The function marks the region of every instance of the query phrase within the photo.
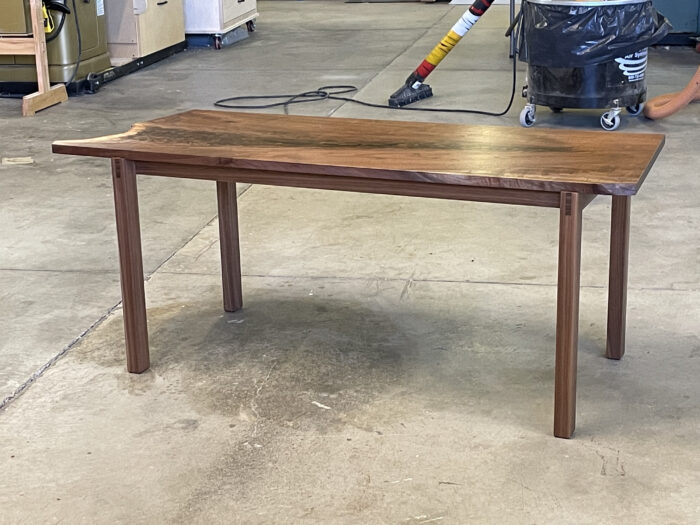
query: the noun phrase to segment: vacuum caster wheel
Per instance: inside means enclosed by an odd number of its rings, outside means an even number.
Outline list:
[[[604,130],[609,131],[614,131],[619,127],[621,120],[620,116],[611,111],[608,111],[601,116],[600,121],[601,126]]]
[[[536,120],[535,115],[535,106],[531,104],[527,104],[523,109],[520,114],[519,120],[521,125],[524,127],[532,127]]]
[[[223,49],[222,48],[222,36],[220,35],[214,35],[213,40],[213,47],[217,50]]]
[[[641,114],[643,110],[645,104],[641,103],[631,106],[627,106],[626,109],[629,114],[633,116],[636,116]]]
[[[254,19],[247,22],[246,21],[246,25],[248,32],[255,32],[256,28],[256,22]]]
[[[561,113],[563,110],[563,108],[559,107],[550,107],[551,111],[554,113]]]

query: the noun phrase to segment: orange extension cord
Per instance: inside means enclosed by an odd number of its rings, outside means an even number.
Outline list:
[[[676,112],[695,100],[700,100],[700,66],[689,83],[681,92],[658,96],[648,101],[644,108],[644,115],[650,119],[657,119],[664,118]]]

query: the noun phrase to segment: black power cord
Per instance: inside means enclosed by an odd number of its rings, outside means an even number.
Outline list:
[[[355,103],[363,106],[384,109],[412,111],[477,114],[496,117],[506,115],[510,110],[515,98],[517,75],[517,50],[512,56],[512,87],[509,101],[507,106],[502,112],[491,112],[482,110],[470,109],[402,107],[394,107],[383,104],[376,104],[340,95],[358,91],[358,87],[351,85],[339,85],[323,86],[314,90],[296,94],[240,96],[221,99],[214,102],[214,106],[229,109],[267,109],[282,106],[286,115],[289,111],[289,106],[294,104],[314,102],[322,100],[337,100]],[[247,104],[230,104],[236,102],[262,100],[272,100],[274,99],[287,99],[282,101],[259,105]],[[520,15],[509,29],[507,36],[512,32],[519,19]],[[514,41],[518,41],[517,31]]]
[[[76,1],[72,0],[73,13],[75,18],[76,31],[77,35],[78,52],[76,64],[74,70],[70,79],[66,84],[68,87],[76,78],[80,65],[81,61],[82,49],[82,39],[78,17],[78,12],[76,6]]]
[[[52,41],[56,39],[60,34],[62,30],[67,17],[71,12],[65,4],[57,1],[51,1],[47,2],[44,2],[44,4],[49,11],[59,11],[62,15],[60,21],[51,33],[46,39],[47,44]]]

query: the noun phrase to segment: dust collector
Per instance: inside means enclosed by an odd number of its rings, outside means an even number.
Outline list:
[[[50,83],[66,83],[70,92],[81,91],[81,85],[89,75],[109,69],[111,65],[107,49],[104,2],[110,0],[51,0],[43,2],[48,18],[44,22],[49,30],[46,36]],[[36,91],[36,70],[33,56],[0,56],[0,92],[21,94]],[[28,0],[0,0],[0,34],[24,34],[32,32],[32,28]]]
[[[606,110],[599,119],[603,129],[611,131],[619,126],[622,107],[633,115],[641,114],[646,95],[647,48],[665,37],[671,27],[667,19],[654,9],[650,0],[523,0],[520,32],[519,57],[528,64],[527,83],[522,92],[528,102],[520,115],[520,123],[527,128],[535,123],[535,109],[537,105],[547,106],[556,112],[566,108],[601,108]]]

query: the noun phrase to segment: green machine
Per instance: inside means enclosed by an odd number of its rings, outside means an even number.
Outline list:
[[[104,0],[45,0],[43,4],[50,19],[44,21],[52,30],[46,34],[49,75],[51,83],[65,83],[70,92],[81,91],[81,86],[88,77],[107,70],[111,67],[107,48],[106,27],[104,12]],[[33,91],[36,84],[36,72],[33,56],[0,56],[0,92],[21,93]],[[24,34],[32,32],[28,0],[0,0],[0,34]]]

